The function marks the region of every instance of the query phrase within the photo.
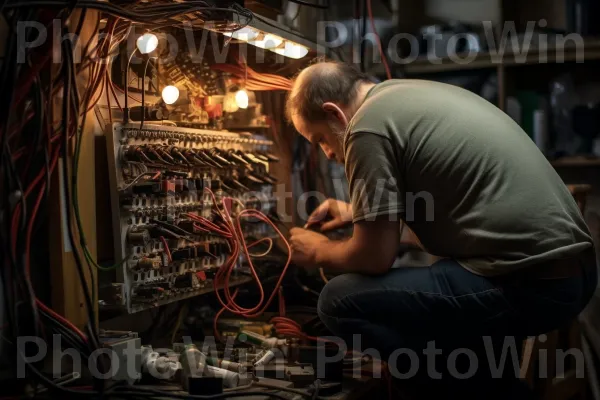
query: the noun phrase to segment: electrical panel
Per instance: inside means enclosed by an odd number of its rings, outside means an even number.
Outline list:
[[[111,126],[107,136],[111,202],[115,255],[118,265],[116,282],[100,290],[101,305],[105,307],[124,307],[130,313],[188,298],[213,290],[212,277],[228,258],[230,252],[227,241],[218,232],[223,225],[218,209],[224,200],[233,216],[242,209],[257,209],[268,216],[274,209],[273,185],[277,182],[268,170],[278,159],[269,151],[273,142],[247,134],[156,125],[117,124]],[[269,234],[266,224],[249,220],[241,228],[245,237],[260,239]],[[249,281],[249,277],[239,274],[231,277],[231,285]]]

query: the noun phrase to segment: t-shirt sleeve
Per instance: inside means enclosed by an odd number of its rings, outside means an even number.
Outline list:
[[[348,180],[350,196],[353,212],[353,223],[365,220],[373,220],[378,216],[389,215],[392,220],[398,220],[405,212],[403,179],[399,168],[398,151],[388,137],[379,134],[367,132],[352,132],[345,143],[345,169]]]

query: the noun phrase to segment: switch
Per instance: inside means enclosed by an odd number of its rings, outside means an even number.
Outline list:
[[[205,271],[199,271],[195,273],[197,277],[200,282],[203,282],[207,280],[207,277]]]

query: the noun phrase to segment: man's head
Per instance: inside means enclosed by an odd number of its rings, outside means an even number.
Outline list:
[[[287,119],[294,124],[297,131],[312,143],[318,143],[329,159],[334,159],[339,162],[343,162],[343,153],[342,146],[344,134],[348,124],[365,97],[367,91],[373,84],[369,77],[349,65],[336,62],[322,62],[310,66],[302,71],[294,81],[294,85],[288,97],[286,108]]]

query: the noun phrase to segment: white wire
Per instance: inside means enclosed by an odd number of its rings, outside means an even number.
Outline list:
[[[140,174],[129,183],[119,189],[121,191],[126,190],[133,186],[137,183],[145,176],[149,175],[153,175],[156,173],[154,172],[145,172],[141,174]]]
[[[249,253],[250,256],[260,258],[258,257],[263,257],[269,254],[273,247],[273,240],[270,238],[263,238],[253,243],[253,245],[255,245],[259,243],[264,241],[268,241],[269,242],[269,246],[267,250],[264,252],[259,254],[253,253]]]

